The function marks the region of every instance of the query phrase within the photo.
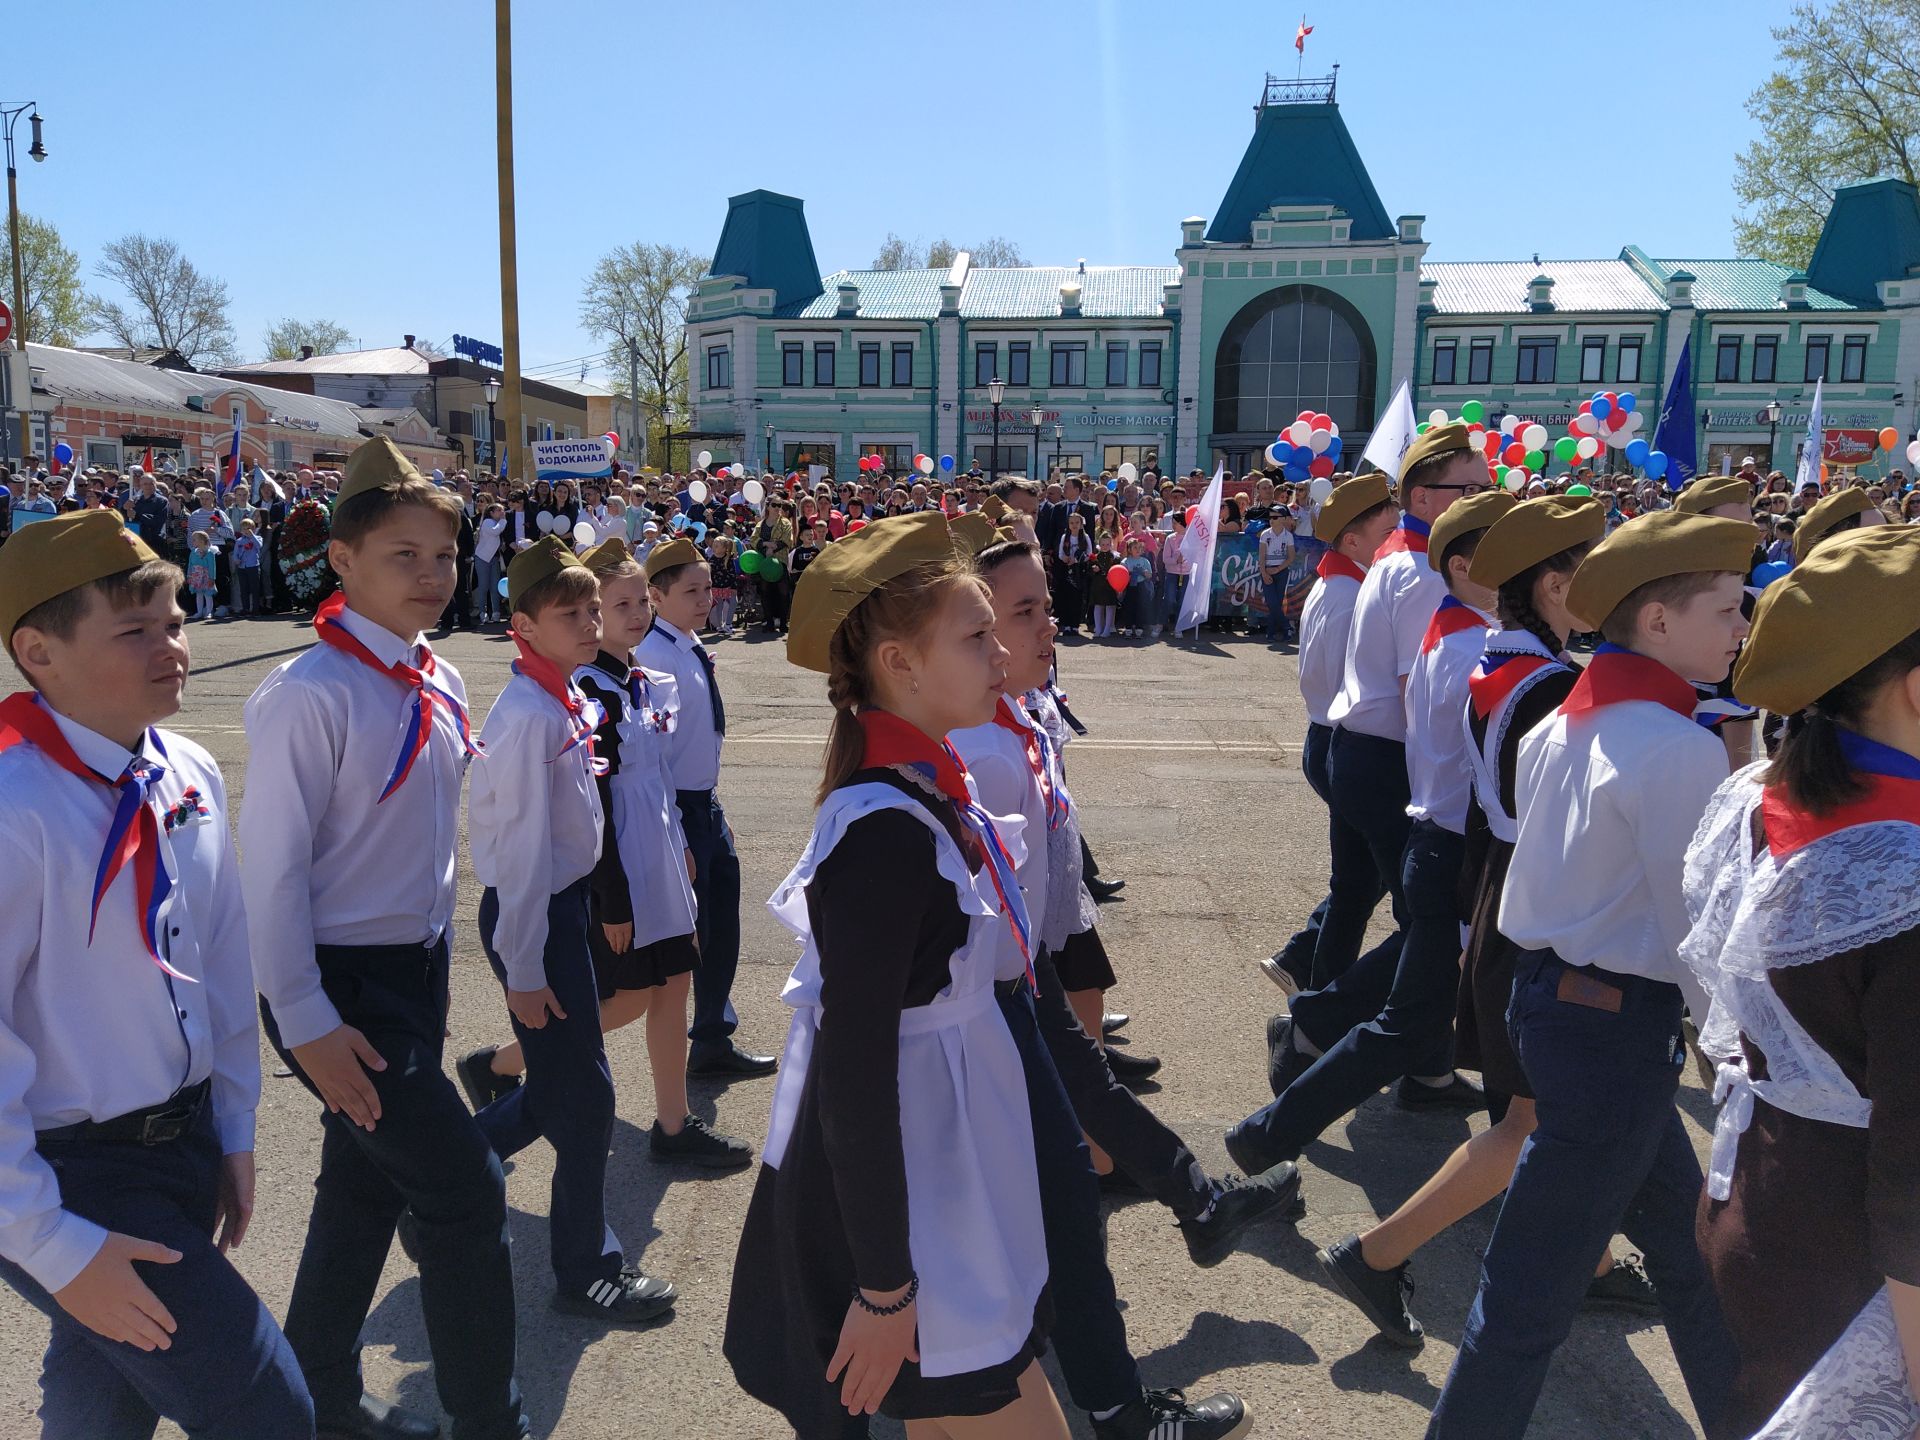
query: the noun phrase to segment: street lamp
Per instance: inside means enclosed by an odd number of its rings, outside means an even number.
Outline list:
[[[1781,413],[1781,405],[1777,398],[1769,401],[1762,409],[1757,417],[1769,425],[1769,450],[1768,465],[1770,471],[1779,468],[1775,461],[1775,443],[1777,435],[1777,428]]]
[[[1056,421],[1052,427],[1052,431],[1055,444],[1053,471],[1057,473],[1061,464],[1063,432],[1064,428],[1062,423]]]
[[[1033,433],[1033,461],[1034,469],[1038,469],[1040,464],[1041,429],[1045,420],[1045,408],[1037,403],[1030,406],[1029,418]]]
[[[24,291],[23,264],[20,235],[15,146],[15,133],[20,116],[30,112],[31,141],[28,154],[35,162],[43,162],[47,155],[42,133],[43,120],[37,110],[37,102],[28,102],[15,106],[0,106],[0,120],[4,120],[4,139],[7,169],[9,234],[12,257],[12,282],[14,339],[24,355],[29,337]],[[10,459],[10,439],[4,421],[0,418],[0,455]],[[18,406],[24,451],[26,440],[28,399],[23,396]]]
[[[765,442],[763,454],[765,474],[776,474],[772,459],[772,452],[774,444],[775,428],[773,422],[769,421],[764,425]]]
[[[989,486],[993,484],[997,476],[998,445],[1000,417],[1000,406],[1004,398],[1006,386],[996,374],[989,384],[988,392],[992,414],[992,446],[989,469]]]
[[[487,446],[486,453],[489,466],[497,474],[501,473],[501,469],[496,460],[496,445],[495,408],[501,388],[501,383],[496,377],[484,382],[483,388],[488,410]]]

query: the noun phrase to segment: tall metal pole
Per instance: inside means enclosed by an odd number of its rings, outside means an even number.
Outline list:
[[[637,343],[633,338],[628,338],[630,397],[633,405],[635,454],[639,454],[641,430],[639,388],[639,356]]]
[[[24,296],[23,263],[20,234],[14,138],[14,125],[20,111],[16,109],[4,117],[8,189],[8,211],[12,280],[14,342],[21,353],[25,354],[29,336]],[[28,433],[30,394],[13,397],[19,415],[23,457],[29,453]],[[12,457],[4,415],[0,417],[0,452]]]
[[[511,0],[495,0],[496,40],[497,159],[504,367],[501,395],[506,413],[508,453],[523,483],[532,480],[526,460],[518,312],[512,105]]]

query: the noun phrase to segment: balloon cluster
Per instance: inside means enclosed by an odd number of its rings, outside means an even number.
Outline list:
[[[862,472],[878,473],[886,469],[886,461],[880,455],[866,455],[858,458],[857,467]]]
[[[1298,483],[1313,478],[1329,477],[1334,474],[1343,449],[1339,428],[1329,415],[1304,409],[1265,450],[1265,457],[1269,463],[1281,468],[1287,480]]]
[[[1621,450],[1630,464],[1640,469],[1652,480],[1666,477],[1669,463],[1665,453],[1653,450],[1637,433],[1644,422],[1644,416],[1638,409],[1634,392],[1597,392],[1582,404],[1570,423],[1573,438],[1580,443],[1590,440],[1598,442],[1591,454],[1597,454],[1599,446]]]

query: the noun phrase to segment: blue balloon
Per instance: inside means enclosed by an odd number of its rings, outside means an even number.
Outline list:
[[[1669,459],[1663,452],[1653,451],[1647,455],[1642,467],[1649,479],[1662,479],[1668,474]]]
[[[1636,467],[1644,467],[1651,452],[1651,448],[1645,440],[1635,438],[1628,443],[1625,448],[1625,456],[1629,463]]]
[[[1632,392],[1620,392],[1618,396],[1618,408],[1624,413],[1632,413],[1637,407],[1637,396]]]
[[[947,472],[951,472],[955,466],[954,458],[950,455],[942,455],[939,459],[939,465],[940,469]]]
[[[1590,404],[1591,413],[1596,419],[1604,420],[1612,413],[1613,404],[1602,394],[1593,398]]]
[[[1305,463],[1295,462],[1286,466],[1284,472],[1286,479],[1295,483],[1307,481],[1311,477],[1308,467]]]
[[[675,514],[670,523],[672,528],[683,531],[687,528],[688,520],[686,514]]]
[[[1755,567],[1751,576],[1752,583],[1759,588],[1763,588],[1786,576],[1792,568],[1791,562],[1785,561],[1766,562]]]
[[[1343,449],[1342,437],[1338,435],[1333,435],[1330,440],[1324,454],[1326,458],[1337,460],[1342,453]]]
[[[1118,478],[1110,478],[1106,483],[1106,488],[1110,491],[1117,491],[1119,484]]]
[[[53,457],[63,466],[71,463],[74,457],[74,452],[69,444],[63,441],[56,444],[53,448]]]
[[[503,598],[509,595],[509,583],[507,579],[503,577],[498,583],[498,592]]]
[[[1297,448],[1289,441],[1276,439],[1271,448],[1277,463],[1283,466],[1291,462]]]
[[[692,527],[696,541],[704,541],[707,529],[706,525],[702,522],[694,522]]]
[[[1262,520],[1254,520],[1246,525],[1244,533],[1250,538],[1258,536],[1261,532],[1268,528],[1267,522]]]

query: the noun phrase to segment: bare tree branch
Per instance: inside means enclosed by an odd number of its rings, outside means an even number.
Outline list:
[[[92,315],[94,322],[126,346],[172,348],[196,365],[203,359],[232,364],[238,358],[233,331],[228,319],[228,292],[224,281],[198,271],[171,240],[132,233],[106,245],[96,271],[101,277],[116,282],[128,294],[129,305],[93,296]]]

